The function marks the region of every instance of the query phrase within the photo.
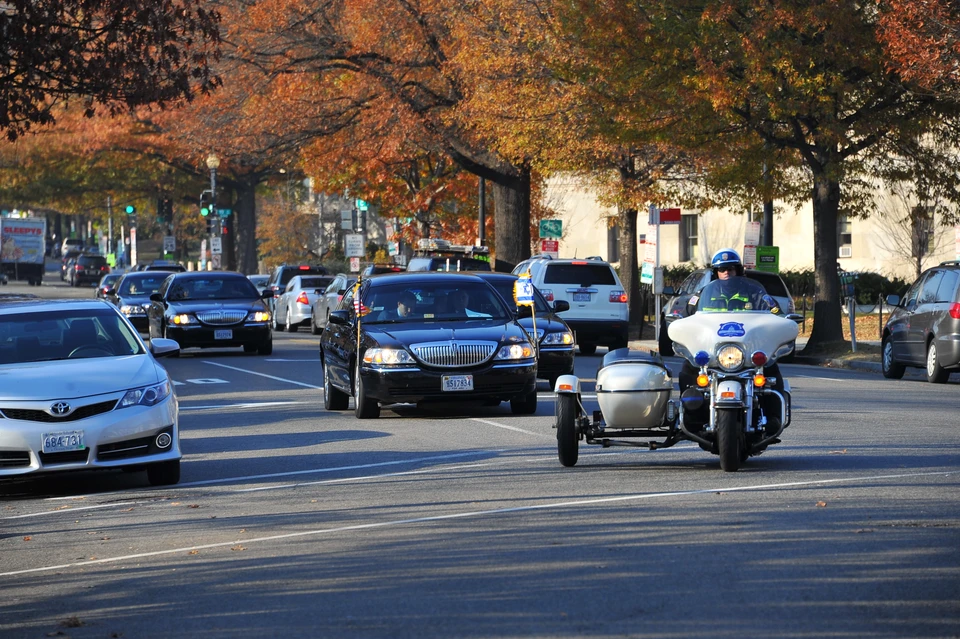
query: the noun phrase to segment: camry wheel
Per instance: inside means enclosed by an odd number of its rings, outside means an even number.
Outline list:
[[[890,342],[889,337],[885,337],[882,342],[882,351],[881,366],[883,377],[891,379],[899,379],[903,377],[905,371],[905,367],[897,363],[894,358],[893,347]]]
[[[311,327],[311,333],[314,335],[320,335],[322,332],[322,328],[318,327],[315,322],[313,318],[312,317],[310,321]]]
[[[928,344],[926,367],[927,378],[930,383],[934,383],[941,384],[946,382],[949,378],[950,372],[941,367],[938,358],[936,343],[935,339],[931,339],[929,346]]]
[[[283,332],[284,329],[282,325],[278,323],[276,309],[272,315],[272,327],[274,331],[279,332]]]
[[[323,367],[324,380],[323,384],[324,394],[324,408],[327,410],[347,410],[349,400],[349,396],[345,393],[334,387],[330,382],[331,377],[328,365],[325,363]]]
[[[299,325],[291,323],[291,311],[288,307],[285,319],[285,330],[288,332],[297,332]]]

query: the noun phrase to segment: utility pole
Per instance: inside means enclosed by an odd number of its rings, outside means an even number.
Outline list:
[[[479,179],[479,192],[478,196],[479,206],[479,215],[478,222],[479,226],[478,233],[478,242],[480,246],[486,246],[485,227],[485,211],[486,207],[485,200],[485,178],[481,177]]]

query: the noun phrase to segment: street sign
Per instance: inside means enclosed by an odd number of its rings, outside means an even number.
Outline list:
[[[539,225],[539,237],[542,238],[561,239],[562,235],[562,220],[540,220]]]
[[[350,234],[345,236],[345,257],[356,257],[358,258],[364,256],[364,247],[363,243],[364,237],[362,234]]]
[[[176,242],[174,236],[164,236],[163,241],[163,249],[164,253],[171,253],[175,252],[176,248]]]
[[[350,257],[350,272],[359,272],[360,268],[360,257]]]
[[[395,256],[399,254],[399,242],[388,242],[388,255]]]
[[[758,246],[756,249],[756,270],[779,273],[779,247],[773,246]]]
[[[760,222],[751,221],[746,223],[744,245],[747,246],[758,246],[760,238]]]
[[[356,207],[358,211],[368,211],[370,205],[364,200],[360,199],[356,199]]]
[[[222,254],[222,238],[218,236],[211,237],[211,255],[218,255]]]
[[[541,239],[541,253],[549,255],[556,260],[559,256],[559,241],[554,239]]]
[[[224,218],[228,217],[232,214],[232,209],[228,208],[216,208],[216,213],[219,217]]]
[[[680,224],[681,220],[681,208],[667,208],[665,209],[660,209],[659,214],[659,222],[661,225],[670,224]]]
[[[222,262],[222,258],[221,254],[217,253],[212,255],[211,260],[212,268],[216,269],[220,269]]]

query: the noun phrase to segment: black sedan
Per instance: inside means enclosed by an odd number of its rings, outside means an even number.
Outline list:
[[[528,334],[533,335],[535,329],[539,345],[538,354],[538,377],[549,381],[551,388],[555,387],[556,379],[561,375],[574,373],[574,355],[576,347],[572,330],[557,314],[569,309],[569,303],[565,300],[558,300],[551,306],[536,288],[534,295],[536,315],[534,319],[528,308],[517,307],[517,311],[520,315],[519,321]],[[510,307],[515,307],[514,286],[518,276],[506,273],[477,271],[474,275],[491,283]]]
[[[105,291],[105,298],[118,307],[122,314],[127,318],[137,331],[144,333],[148,332],[148,326],[147,312],[151,303],[151,295],[158,292],[163,282],[172,273],[160,271],[137,271],[123,274],[118,281]]]
[[[377,418],[382,404],[481,401],[487,403],[510,401],[515,414],[533,414],[537,407],[535,353],[528,335],[515,319],[515,314],[491,285],[469,273],[415,272],[373,276],[346,293],[320,338],[320,355],[324,373],[324,403],[327,410],[347,410],[349,396],[355,397],[357,418]]]
[[[207,348],[242,347],[246,353],[272,354],[273,345],[269,313],[262,298],[270,293],[261,294],[243,274],[233,272],[209,271],[175,273],[167,277],[158,292],[151,295],[148,312],[149,334],[151,338],[160,337],[176,340],[182,348]]]

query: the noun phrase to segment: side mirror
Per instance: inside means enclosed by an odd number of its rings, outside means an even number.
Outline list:
[[[569,310],[570,306],[569,301],[565,300],[556,300],[553,305],[553,309],[555,313],[560,313]]]
[[[109,296],[116,296],[117,293],[115,288],[107,288],[103,290],[103,294]]]
[[[341,325],[346,326],[350,324],[350,315],[349,311],[345,310],[336,310],[331,313],[329,319],[329,323],[337,325]]]
[[[900,296],[895,294],[891,294],[886,297],[886,303],[891,306],[899,306],[901,301]]]
[[[162,357],[174,355],[180,352],[180,348],[179,343],[172,339],[160,338],[152,338],[149,342],[149,347],[152,354],[156,357]]]
[[[672,286],[664,286],[662,291],[662,295],[673,296],[677,294]]]
[[[162,296],[158,293],[152,293],[149,298],[151,301],[158,302],[163,302],[163,300]]]
[[[273,297],[273,292],[269,289],[265,289],[265,290],[261,292],[260,297],[262,299],[269,299]]]

